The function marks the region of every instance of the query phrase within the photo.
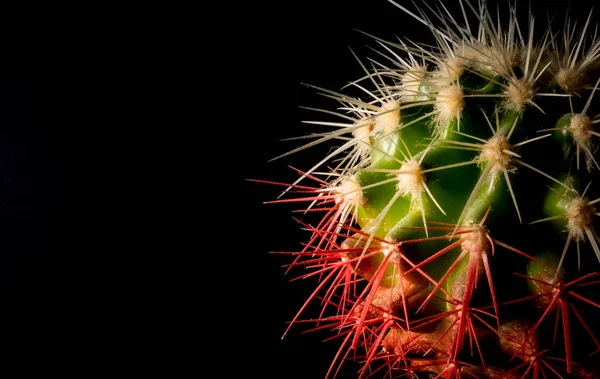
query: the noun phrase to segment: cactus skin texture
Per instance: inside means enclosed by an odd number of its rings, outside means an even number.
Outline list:
[[[304,144],[284,155],[294,154],[322,143],[332,145],[325,155],[298,169],[298,181],[283,184],[283,195],[273,202],[296,202],[311,220],[299,222],[310,234],[301,251],[291,253],[290,270],[302,271],[299,277],[316,279],[316,287],[289,326],[312,323],[316,329],[330,329],[340,347],[324,377],[334,378],[345,361],[354,360],[361,366],[356,377],[475,377],[488,378],[555,377],[597,378],[600,358],[600,244],[598,224],[600,196],[600,158],[597,153],[600,118],[600,40],[593,19],[567,20],[559,27],[538,30],[536,21],[512,4],[498,15],[485,5],[460,1],[457,13],[450,12],[440,3],[422,3],[421,10],[392,2],[404,17],[412,17],[430,29],[438,46],[415,44],[412,38],[385,41],[374,37],[378,59],[357,59],[365,73],[340,92],[314,87],[317,92],[335,101],[331,109],[314,109],[325,121],[309,121],[315,131]],[[316,315],[304,315],[315,303],[322,309]]]

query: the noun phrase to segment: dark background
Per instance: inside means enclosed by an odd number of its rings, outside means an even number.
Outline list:
[[[123,272],[132,260],[124,252],[125,220],[132,215],[125,198],[127,192],[117,188],[126,186],[119,166],[128,165],[113,133],[120,127],[109,121],[116,112],[106,103],[95,78],[90,77],[79,68],[65,74],[64,68],[74,64],[73,58],[56,68],[52,59],[66,59],[55,45],[50,55],[44,48],[43,64],[31,57],[31,40],[25,39],[25,23],[0,37],[4,57],[0,65],[0,348],[3,374],[17,366],[24,371],[39,369],[51,370],[57,368],[63,373],[73,371],[93,361],[95,367],[99,355],[106,362],[115,362],[102,353],[106,342],[118,334],[126,338],[126,334],[114,332],[122,325],[124,318],[116,322],[115,313],[126,313],[122,294],[129,292]],[[93,89],[97,91],[92,94],[84,94]]]
[[[319,97],[314,89],[303,87],[302,82],[336,91],[349,82],[364,74],[349,48],[366,64],[367,57],[378,58],[367,46],[377,47],[372,40],[355,29],[389,40],[404,36],[419,42],[432,43],[429,30],[387,1],[310,1],[285,5],[252,24],[252,53],[247,56],[254,71],[248,78],[257,92],[252,94],[250,115],[253,121],[243,132],[243,179],[260,179],[292,183],[298,176],[288,165],[303,169],[311,168],[334,145],[320,146],[271,162],[266,161],[300,145],[302,141],[279,141],[284,138],[303,135],[320,129],[299,121],[323,119],[323,115],[298,108],[302,106],[331,109],[336,106],[334,101]],[[299,251],[308,236],[292,218],[292,211],[301,205],[261,203],[277,198],[280,189],[275,186],[251,182],[243,182],[246,206],[245,219],[249,221],[245,227],[245,239],[251,247],[245,253],[246,280],[251,289],[252,314],[258,328],[250,328],[253,340],[265,346],[257,350],[251,344],[243,347],[245,358],[252,364],[248,369],[266,377],[297,378],[323,378],[339,346],[339,341],[321,342],[333,334],[327,332],[303,333],[308,327],[298,324],[284,339],[280,339],[287,326],[317,284],[315,280],[308,279],[289,283],[289,280],[302,273],[301,268],[285,276],[283,265],[292,261],[293,257],[268,254],[272,251]],[[536,30],[543,31],[546,25],[546,12],[557,15],[557,26],[561,25],[567,2],[531,1],[536,17]],[[586,17],[591,3],[572,1],[570,14]],[[358,366],[347,363],[339,378],[354,378]],[[529,1],[518,2],[522,15],[526,16]],[[453,12],[459,11],[458,2],[443,2]],[[317,307],[303,313],[306,318],[318,316]],[[410,1],[397,1],[412,10],[416,9]],[[246,323],[241,321],[240,334]],[[246,316],[240,314],[238,318],[246,320]],[[497,2],[490,2],[494,8]]]
[[[28,65],[0,63],[0,347],[6,362],[13,356],[21,358],[58,356],[52,362],[67,371],[83,366],[82,373],[109,371],[123,363],[131,374],[163,365],[171,373],[191,362],[195,371],[207,372],[201,349],[209,349],[219,360],[220,377],[323,378],[339,346],[336,341],[322,343],[331,333],[309,333],[299,324],[281,341],[282,333],[317,283],[310,279],[289,283],[301,270],[285,275],[283,266],[292,258],[268,253],[278,251],[299,251],[307,235],[292,218],[293,204],[262,204],[277,197],[280,188],[246,179],[292,182],[298,176],[288,165],[307,170],[332,146],[320,146],[273,162],[267,161],[299,145],[297,141],[279,141],[314,131],[300,120],[319,119],[319,115],[298,106],[330,108],[336,105],[300,83],[336,90],[363,74],[349,47],[362,59],[376,56],[366,47],[376,45],[355,28],[390,41],[396,34],[424,42],[430,41],[429,31],[387,1],[308,0],[271,5],[246,2],[221,10],[205,9],[199,14],[181,10],[105,8],[78,12],[79,17],[68,17],[70,24],[53,23],[53,32],[59,31],[38,59],[27,58]],[[199,117],[208,134],[186,146],[187,131],[196,130]],[[19,41],[18,54],[10,54],[4,44],[4,57],[25,57],[31,43]],[[535,0],[533,5],[550,12],[565,5]],[[197,180],[203,181],[199,192],[188,193],[187,183]],[[353,377],[357,367],[349,363],[339,378]],[[33,85],[41,87],[34,114]],[[213,167],[224,181],[214,185]],[[187,263],[199,254],[207,261]],[[216,81],[215,92],[205,84]],[[411,2],[400,1],[413,10]]]

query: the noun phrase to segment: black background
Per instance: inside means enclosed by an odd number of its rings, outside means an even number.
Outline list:
[[[50,22],[53,35],[35,60],[26,56],[31,43],[19,40],[15,55],[29,64],[0,65],[0,350],[7,362],[14,356],[32,361],[50,357],[61,372],[77,371],[82,376],[98,372],[123,373],[120,365],[132,374],[161,367],[172,376],[185,365],[209,378],[208,368],[217,368],[219,377],[323,378],[338,348],[336,341],[323,343],[330,333],[304,333],[301,324],[281,340],[282,333],[317,283],[313,280],[289,282],[300,270],[285,275],[283,266],[292,258],[268,253],[278,251],[298,251],[307,235],[292,218],[293,204],[263,204],[280,194],[276,186],[247,181],[251,179],[291,182],[298,177],[287,165],[307,169],[332,146],[321,146],[272,162],[267,161],[299,145],[299,141],[279,141],[314,131],[313,126],[300,123],[320,116],[299,106],[330,108],[336,105],[300,83],[336,90],[363,74],[349,47],[362,59],[376,56],[366,47],[376,45],[355,28],[391,41],[397,35],[430,42],[429,30],[386,1],[308,1],[270,3],[240,2],[218,10],[205,6],[199,11],[143,7],[64,10],[68,23]],[[565,7],[562,3],[532,1],[533,6],[551,12]],[[357,367],[349,364],[339,377],[354,378]],[[34,113],[33,83],[41,89]],[[588,2],[571,2],[588,9]],[[201,181],[198,190],[190,183]],[[400,2],[414,10],[411,2]]]

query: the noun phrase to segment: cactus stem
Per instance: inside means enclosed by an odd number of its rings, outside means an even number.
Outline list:
[[[469,258],[468,269],[464,283],[460,280],[459,290],[460,294],[455,293],[451,288],[452,297],[460,299],[464,304],[464,306],[468,306],[473,291],[478,280],[479,263],[480,259],[483,261],[484,267],[492,295],[492,299],[497,318],[498,312],[489,263],[485,255],[489,253],[494,254],[494,242],[484,226],[484,222],[487,217],[487,212],[480,224],[462,228],[460,238],[456,241],[424,260],[416,266],[406,272],[408,273],[415,269],[427,264],[459,246],[462,247],[461,252],[454,262],[438,282],[417,311],[420,312],[450,275],[468,254]],[[488,244],[491,246],[491,250],[488,249]]]
[[[454,299],[449,302],[455,305],[453,310],[436,315],[428,320],[424,323],[418,325],[418,327],[444,319],[448,319],[452,320],[448,326],[442,326],[443,330],[438,331],[439,335],[435,341],[430,345],[428,350],[423,354],[426,355],[435,349],[439,352],[448,356],[446,364],[458,364],[458,355],[464,342],[465,335],[469,335],[469,342],[471,349],[471,355],[473,355],[473,342],[474,342],[483,367],[486,367],[477,331],[472,319],[474,317],[480,321],[488,328],[496,333],[491,326],[480,317],[477,313],[481,313],[488,314],[478,309],[466,306],[460,301]],[[446,346],[447,352],[442,350],[436,346],[442,343],[442,349]]]
[[[386,205],[372,222],[366,227],[371,230],[371,231],[365,244],[363,252],[360,259],[358,261],[357,265],[361,263],[362,257],[365,253],[371,244],[378,230],[384,221],[386,216],[396,201],[402,196],[402,192],[397,191],[392,197]],[[396,180],[398,178],[393,178]]]
[[[513,171],[512,163],[517,162],[533,169],[537,172],[541,173],[546,176],[548,175],[532,167],[517,159],[521,156],[511,150],[516,146],[519,147],[546,137],[550,136],[550,134],[526,140],[511,146],[508,141],[517,123],[518,119],[516,118],[509,131],[501,130],[497,112],[496,115],[496,129],[493,128],[486,115],[486,119],[493,133],[492,137],[487,141],[458,132],[460,134],[481,142],[482,143],[471,143],[448,140],[441,141],[447,144],[446,148],[456,148],[457,146],[464,149],[473,149],[481,151],[479,156],[475,158],[473,162],[480,164],[485,164],[485,167],[465,204],[456,224],[456,228],[464,222],[467,214],[476,215],[480,210],[471,208],[484,185],[488,184],[488,194],[491,194],[497,179],[499,173],[502,172],[504,177],[520,222],[522,223],[521,215],[511,183],[508,173]],[[468,222],[473,220],[465,220]]]
[[[389,263],[398,260],[397,254],[389,254],[385,255],[383,262],[378,268],[376,273],[359,296],[359,299],[364,299],[364,304],[359,303],[357,302],[350,312],[350,316],[354,314],[358,303],[363,309],[359,311],[359,315],[357,323],[360,325],[364,325],[365,321],[371,310],[371,306],[373,303],[374,298],[377,293],[376,289],[379,285],[383,277],[383,275]],[[359,340],[363,328],[357,328],[351,343],[351,348],[356,350]]]
[[[488,9],[487,0],[458,0],[461,13],[453,14],[444,1],[418,0],[417,10],[412,12],[395,0],[387,0],[431,30],[434,42],[420,44],[408,39],[391,42],[373,37],[377,46],[372,49],[382,61],[360,58],[351,50],[362,70],[358,79],[348,82],[339,92],[307,85],[338,106],[332,110],[306,107],[328,117],[322,121],[304,120],[314,132],[286,139],[298,144],[272,161],[312,147],[335,143],[291,183],[257,181],[286,187],[274,203],[300,205],[293,212],[319,214],[317,222],[295,219],[310,236],[297,252],[279,251],[294,258],[285,271],[305,270],[291,280],[318,281],[283,333],[284,337],[293,325],[314,323],[311,330],[329,329],[336,334],[328,339],[342,341],[325,377],[338,376],[344,360],[361,360],[357,379],[366,379],[374,375],[449,378],[468,376],[498,378],[594,377],[597,362],[585,357],[589,351],[600,352],[600,335],[589,317],[600,310],[599,292],[600,272],[591,265],[600,262],[599,187],[590,184],[600,166],[597,156],[600,118],[596,92],[600,86],[600,36],[586,13],[584,25],[565,18],[564,30],[541,30],[542,41],[534,42],[534,15],[531,9],[522,28],[516,2],[509,4],[506,27],[499,10]],[[494,255],[499,247],[520,255],[519,260]],[[317,307],[317,317],[305,320],[305,311]],[[582,345],[570,340],[583,331]],[[590,182],[582,193],[579,184]]]
[[[458,219],[454,230],[452,236],[456,233],[458,229],[462,224],[466,217],[469,212],[473,213],[471,206],[474,202],[479,191],[490,178],[495,179],[495,175],[492,173],[498,169],[495,164],[490,164],[488,163],[485,168],[478,180],[465,204],[461,213]],[[490,190],[493,186],[494,182],[492,179],[490,182]],[[467,224],[468,223],[474,220],[467,220]],[[477,163],[481,163],[478,160]]]

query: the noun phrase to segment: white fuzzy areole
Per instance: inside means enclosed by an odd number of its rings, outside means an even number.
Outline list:
[[[361,150],[369,151],[368,150],[371,146],[371,140],[372,134],[371,134],[374,129],[374,125],[372,123],[368,123],[364,120],[359,120],[355,125],[362,125],[352,131],[353,137],[359,142],[358,147]]]
[[[592,145],[592,133],[593,129],[592,125],[592,121],[586,114],[576,114],[571,117],[571,120],[568,129],[571,133],[577,147],[585,152],[586,164],[588,171],[592,169],[594,161],[593,154],[592,152],[594,149]]]
[[[389,254],[393,254],[393,256],[396,256],[400,254],[400,250],[399,249],[396,245],[384,242],[383,244],[382,242],[382,247],[381,251],[386,258]]]
[[[570,234],[579,242],[585,240],[585,229],[590,227],[593,222],[594,214],[596,210],[594,206],[590,204],[588,200],[584,198],[573,199],[567,208],[566,216],[568,221],[567,228]]]
[[[455,118],[460,118],[464,104],[464,95],[462,90],[459,85],[456,84],[440,90],[436,98],[434,106],[437,112],[435,119],[436,125],[442,127]]]
[[[363,194],[362,188],[355,175],[351,175],[337,190],[340,196],[336,198],[336,203],[343,203],[344,205],[355,206],[362,206],[365,200]]]
[[[571,132],[575,142],[581,146],[589,146],[591,139],[592,123],[590,119],[587,115],[583,114],[576,114],[571,117],[571,121],[568,130]]]
[[[511,147],[506,137],[502,135],[495,135],[489,139],[483,147],[480,156],[480,160],[488,162],[496,166],[500,169],[506,169],[510,163],[511,157],[506,151],[510,151]]]
[[[513,78],[510,82],[506,88],[504,92],[505,98],[504,107],[508,110],[514,111],[520,113],[524,109],[527,104],[531,102],[535,93],[534,89],[532,85],[526,81],[522,79],[515,79]]]
[[[427,73],[427,68],[424,66],[417,65],[409,68],[402,77],[401,82],[401,94],[403,101],[416,101],[420,95],[420,87]]]
[[[413,196],[418,196],[424,191],[425,183],[424,176],[420,164],[416,160],[412,159],[402,165],[397,176],[398,181],[396,186],[398,190],[403,196],[409,194]]]
[[[464,42],[457,51],[458,55],[465,60],[470,62],[477,61],[481,55],[480,50],[485,46],[479,43],[475,45],[476,44],[469,44]]]
[[[439,86],[442,87],[448,86],[457,81],[464,71],[466,65],[466,61],[462,58],[457,56],[453,56],[440,63],[436,74],[436,81]]]
[[[378,131],[382,131],[384,135],[388,135],[396,131],[400,123],[400,106],[399,102],[395,101],[389,101],[384,103],[381,107],[380,114],[375,117],[375,127]]]
[[[555,76],[555,79],[558,85],[562,87],[566,91],[564,92],[570,93],[571,91],[575,91],[580,88],[581,84],[581,77],[575,69],[567,68],[561,68]]]
[[[462,240],[461,246],[463,249],[475,254],[485,253],[487,249],[488,242],[487,237],[488,232],[486,227],[473,224],[472,227],[475,229],[471,232],[465,233],[460,236]]]

